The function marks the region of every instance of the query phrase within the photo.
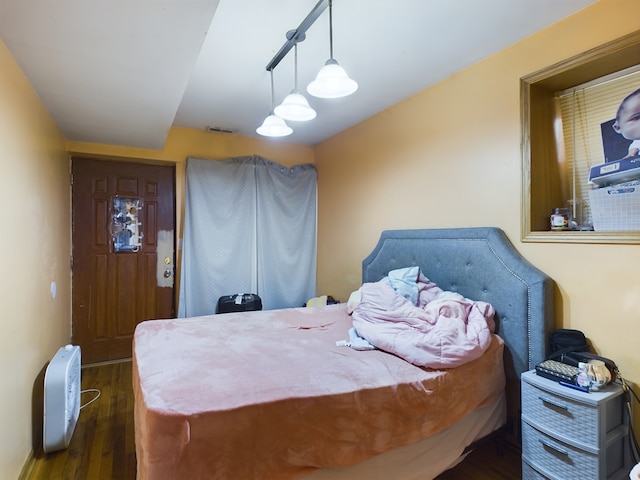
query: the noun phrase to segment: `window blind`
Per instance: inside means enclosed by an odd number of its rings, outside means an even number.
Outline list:
[[[619,105],[623,98],[640,87],[640,65],[560,92],[555,95],[556,107],[559,113],[560,128],[556,129],[560,138],[557,139],[559,161],[561,165],[563,193],[567,199],[567,206],[571,208],[576,219],[580,225],[588,225],[592,223],[588,200],[592,185],[588,183],[589,171],[592,166],[619,159],[625,154],[615,157],[616,153],[622,151],[630,142],[614,131],[612,126]],[[615,158],[607,158],[605,152],[611,156]]]

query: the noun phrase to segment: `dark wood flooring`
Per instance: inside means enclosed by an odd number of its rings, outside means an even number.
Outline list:
[[[102,393],[99,399],[83,408],[68,449],[50,453],[37,452],[25,467],[21,480],[110,480],[136,480],[136,468],[133,416],[133,396],[130,360],[84,367],[82,371],[82,390],[97,389]],[[507,444],[500,455],[494,442],[490,441],[475,450],[459,465],[437,477],[437,480],[512,480],[521,478],[520,451]],[[89,402],[96,393],[88,392],[82,395],[82,404]]]

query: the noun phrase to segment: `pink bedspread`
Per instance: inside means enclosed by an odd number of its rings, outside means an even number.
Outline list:
[[[387,450],[414,442],[446,428],[474,409],[496,398],[504,390],[503,341],[494,335],[489,349],[481,358],[455,369],[438,371],[420,368],[384,351],[360,351],[336,346],[335,341],[346,339],[352,323],[344,305],[238,313],[186,319],[147,321],[138,325],[134,338],[134,357],[135,427],[138,479],[284,479],[299,476],[318,468],[348,466]]]
[[[395,291],[389,284],[383,281],[362,284],[360,302],[353,312],[353,325],[359,334],[378,348],[394,354],[416,365],[438,369],[457,367],[480,357],[489,347],[495,326],[494,317],[495,310],[489,303],[469,300],[457,293],[443,291],[421,274],[416,285],[420,295],[416,305]]]

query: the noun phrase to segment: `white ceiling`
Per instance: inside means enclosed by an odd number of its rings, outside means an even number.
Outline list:
[[[286,31],[296,29],[319,0],[0,0],[0,36],[68,140],[156,149],[161,149],[171,125],[199,129],[215,126],[248,136],[259,136],[254,132],[271,109],[271,85],[266,66],[284,43]],[[305,95],[319,114],[312,122],[289,122],[295,132],[283,141],[314,145],[446,77],[597,1],[583,0],[333,0],[334,57],[359,84],[358,92],[344,99],[323,100]],[[298,87],[302,93],[329,56],[329,10],[325,11],[307,32],[306,40],[298,45]],[[294,87],[293,49],[274,70],[276,104]]]

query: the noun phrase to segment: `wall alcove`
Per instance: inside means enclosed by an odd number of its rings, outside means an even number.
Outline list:
[[[520,83],[523,182],[522,186],[521,239],[527,242],[604,243],[640,243],[640,231],[607,232],[603,231],[551,231],[549,220],[553,208],[566,205],[566,181],[561,171],[561,162],[556,131],[559,114],[555,99],[558,93],[640,65],[640,30],[521,78]]]

